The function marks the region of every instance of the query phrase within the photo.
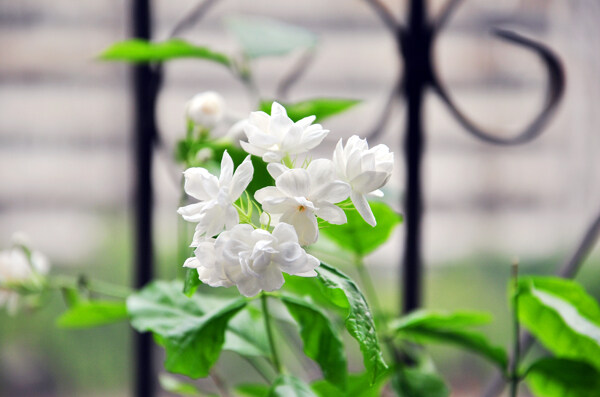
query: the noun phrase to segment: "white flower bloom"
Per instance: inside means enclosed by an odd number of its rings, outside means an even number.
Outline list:
[[[284,157],[297,155],[308,151],[319,145],[330,131],[324,130],[320,124],[312,124],[316,118],[315,116],[306,117],[294,123],[287,115],[285,108],[276,102],[273,102],[270,116],[262,111],[251,113],[247,123],[243,126],[248,142],[239,142],[247,153],[262,157],[265,162],[280,162]]]
[[[272,291],[280,289],[284,282],[282,272],[305,277],[316,277],[315,269],[320,263],[318,259],[306,253],[299,244],[297,235],[292,226],[281,222],[274,229],[272,233],[261,229],[254,230],[250,224],[240,224],[231,229],[220,234],[216,240],[203,242],[197,249],[194,257],[187,260],[185,266],[198,269],[199,278],[204,282],[212,286],[227,286],[236,285],[241,294],[249,297],[255,295],[261,291]]]
[[[253,177],[253,168],[249,155],[233,173],[233,162],[229,154],[225,151],[222,158],[220,178],[209,173],[206,169],[199,167],[187,169],[184,173],[185,179],[184,188],[187,194],[199,200],[201,202],[178,208],[178,212],[186,221],[198,223],[192,245],[196,246],[204,237],[213,237],[225,229],[230,229],[239,223],[239,215],[233,204],[245,190]]]
[[[208,91],[196,95],[186,103],[186,116],[196,124],[204,127],[211,128],[221,121],[225,112],[225,103],[223,97],[217,93],[212,91]]]
[[[32,251],[29,258],[22,246],[15,246],[15,247],[4,251],[0,251],[0,307],[5,306],[10,314],[14,314],[18,307],[19,293],[8,288],[8,287],[35,282],[39,277],[48,273],[49,269],[49,263],[46,257],[37,251]]]
[[[352,190],[350,197],[354,205],[365,221],[375,227],[376,222],[367,200],[367,195],[382,197],[383,193],[379,189],[387,183],[391,175],[394,163],[393,154],[386,145],[381,144],[369,149],[366,140],[354,135],[347,140],[345,148],[343,147],[341,138],[338,142],[334,152],[333,157],[338,177],[349,184]]]
[[[317,216],[332,224],[344,224],[347,220],[344,211],[334,204],[346,199],[350,193],[350,188],[347,183],[337,180],[332,160],[320,159],[311,162],[306,169],[289,169],[279,164],[269,164],[268,169],[272,176],[276,179],[275,186],[266,187],[256,192],[255,197],[258,202],[262,204],[264,210],[272,214],[281,214],[279,221],[293,225],[297,233],[301,245],[310,245],[318,240],[318,229]]]

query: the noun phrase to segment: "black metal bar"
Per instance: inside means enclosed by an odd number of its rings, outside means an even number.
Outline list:
[[[156,135],[155,116],[155,92],[153,72],[149,64],[139,64],[132,67],[134,119],[135,189],[133,208],[135,215],[135,263],[134,283],[136,288],[140,288],[149,282],[153,276],[152,213],[153,203],[152,176],[152,152],[153,142]],[[136,334],[134,336],[134,395],[138,397],[151,397],[155,395],[155,378],[153,368],[153,341],[150,333]],[[152,26],[150,0],[132,0],[131,7],[131,24],[133,37],[144,39],[150,39]]]
[[[403,297],[402,302],[403,312],[407,313],[419,307],[421,303],[422,275],[421,240],[422,197],[421,170],[424,148],[424,137],[422,121],[423,117],[423,99],[426,88],[431,80],[430,47],[431,37],[431,29],[427,21],[426,1],[420,0],[411,0],[406,29],[399,28],[398,36],[398,42],[404,60],[405,72],[403,89],[400,93],[406,97],[407,115],[404,146],[406,170],[405,198],[404,207],[406,226],[402,273]]]

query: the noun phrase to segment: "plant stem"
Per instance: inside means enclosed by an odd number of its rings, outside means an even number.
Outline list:
[[[281,366],[274,341],[273,334],[271,326],[271,321],[268,309],[267,296],[263,291],[261,294],[261,303],[262,307],[265,326],[270,347],[271,351],[272,359],[273,364],[277,373],[281,375],[282,371]]]
[[[513,347],[513,357],[511,361],[510,376],[510,397],[517,397],[519,380],[518,375],[518,369],[520,357],[520,330],[518,310],[518,300],[519,296],[518,289],[518,266],[519,264],[517,259],[514,259],[512,266],[512,280],[513,284],[512,299]]]

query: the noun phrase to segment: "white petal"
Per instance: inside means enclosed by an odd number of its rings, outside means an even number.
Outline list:
[[[197,268],[201,266],[200,263],[196,257],[190,257],[184,262],[183,267],[192,268]]]
[[[380,172],[374,171],[365,171],[354,178],[350,182],[353,190],[360,193],[365,194],[369,193],[378,189],[385,185],[389,179],[390,175],[389,173]]]
[[[282,160],[283,156],[283,152],[281,151],[275,151],[267,150],[262,156],[263,161],[267,162],[268,163],[279,162]]]
[[[234,165],[232,160],[230,156],[226,150],[225,150],[222,157],[221,166],[221,171],[219,179],[219,183],[221,187],[229,184],[232,178]]]
[[[185,181],[184,188],[187,194],[199,200],[209,200],[216,197],[219,189],[219,185],[217,177],[209,173],[206,169],[200,167],[188,168],[184,173]]]
[[[345,160],[342,142],[341,138],[337,143],[333,155],[333,163],[334,163],[337,175],[341,180],[347,181],[346,176],[346,169]]]
[[[236,170],[232,178],[229,193],[229,199],[233,202],[239,198],[243,191],[246,189],[253,177],[253,173],[254,171],[250,156],[247,156],[240,166]]]
[[[376,221],[373,214],[368,202],[366,198],[363,194],[352,192],[351,196],[350,196],[353,203],[359,213],[366,222],[373,227],[376,226]]]
[[[262,111],[258,111],[256,112],[252,112],[249,117],[248,121],[252,124],[256,126],[258,128],[266,132],[267,131],[269,126],[270,116],[264,112]]]
[[[275,179],[276,179],[284,172],[290,169],[284,165],[280,163],[278,163],[272,162],[267,165],[267,169],[270,175]]]
[[[310,190],[310,177],[307,171],[303,169],[292,169],[283,173],[276,181],[276,185],[279,190],[285,194],[292,197],[308,197]]]
[[[266,151],[266,150],[257,146],[256,146],[244,141],[240,141],[239,143],[240,145],[247,153],[261,157]]]
[[[314,192],[311,192],[311,196],[310,198],[316,201],[325,201],[331,203],[337,203],[344,200],[348,198],[351,192],[350,185],[344,182],[340,181],[334,181],[327,184],[322,185],[320,189]]]
[[[310,211],[306,210],[302,211],[294,210],[282,214],[280,221],[293,225],[298,236],[299,244],[305,246],[316,242],[318,238],[319,233],[317,220],[314,214]]]
[[[211,202],[202,202],[200,203],[196,203],[181,207],[176,211],[183,217],[183,219],[189,222],[199,222],[203,215],[203,210],[206,205]]]
[[[262,290],[270,292],[273,291],[278,290],[282,287],[284,283],[284,279],[280,269],[276,266],[271,265],[266,268],[260,275],[261,276],[259,284]]]
[[[378,189],[378,190],[373,191],[368,193],[368,196],[373,197],[380,198],[384,197],[384,195],[383,191],[382,191]]]
[[[264,188],[260,189],[254,194],[254,198],[261,204],[270,199],[281,198],[288,197],[279,190],[279,189],[273,186],[269,186]]]
[[[311,187],[311,191],[314,191],[320,188],[322,185],[330,183],[336,179],[336,175],[334,163],[330,160],[326,159],[317,159],[310,162],[310,163],[306,169],[310,177]]]
[[[314,115],[310,115],[312,116],[308,116],[296,122],[295,124],[299,126],[303,129],[304,129],[308,127],[316,120],[316,116]]]
[[[319,203],[316,213],[317,216],[332,224],[343,224],[347,222],[347,218],[345,213],[342,209],[335,205],[327,203]]]
[[[274,237],[278,240],[279,244],[287,242],[298,243],[298,237],[294,228],[292,225],[285,223],[278,223],[272,232],[273,237]]]

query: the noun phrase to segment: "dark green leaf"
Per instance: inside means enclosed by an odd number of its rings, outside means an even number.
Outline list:
[[[526,380],[529,387],[536,396],[543,397],[597,397],[600,393],[600,373],[596,368],[585,362],[556,358],[544,358],[537,361],[528,369]]]
[[[297,121],[312,115],[316,116],[316,121],[319,122],[327,118],[346,111],[358,104],[359,100],[335,98],[316,98],[294,103],[281,103],[286,109],[288,115],[293,121]],[[260,109],[268,114],[271,112],[272,100],[268,101],[261,101],[260,105]]]
[[[181,283],[154,282],[141,291],[129,297],[127,301],[127,308],[131,317],[132,326],[140,332],[151,331],[165,348],[167,357],[165,363],[165,367],[168,371],[178,373],[194,378],[206,376],[212,366],[217,361],[225,341],[225,335],[229,320],[248,304],[245,299],[230,301],[224,305],[215,304],[213,309],[203,311],[199,300],[208,300],[195,294],[192,298],[187,298],[181,291]]]
[[[600,369],[600,307],[593,297],[587,294],[583,288],[574,281],[551,277],[524,277],[519,280],[519,319],[546,348],[558,356],[578,360],[586,361]]]
[[[346,211],[348,223],[341,225],[329,225],[322,229],[322,233],[332,240],[342,248],[358,255],[363,256],[372,252],[387,241],[395,226],[402,221],[402,216],[393,211],[387,204],[380,202],[369,202],[377,223],[376,227],[372,227],[364,221],[359,213],[355,209]]]
[[[243,384],[237,386],[236,389],[237,395],[244,397],[266,397],[269,392],[270,387],[268,385],[260,384]]]
[[[115,43],[100,55],[100,59],[111,61],[120,61],[133,63],[160,62],[181,58],[194,58],[212,61],[227,66],[231,64],[230,59],[224,54],[213,51],[206,47],[193,45],[181,39],[173,39],[158,43],[154,43],[139,39],[133,39]]]
[[[320,397],[329,397],[333,396],[340,397],[353,397],[357,396],[364,397],[377,397],[381,396],[381,391],[388,376],[380,376],[375,384],[372,386],[370,381],[371,377],[368,373],[363,374],[352,374],[348,376],[347,389],[344,391],[338,388],[325,380],[320,380],[313,383],[311,385],[312,390]]]
[[[482,333],[464,329],[466,326],[481,325],[490,322],[490,316],[485,313],[462,312],[450,313],[440,313],[425,311],[417,311],[391,324],[391,329],[396,332],[400,337],[410,339],[420,343],[435,342],[455,345],[472,351],[491,361],[504,370],[507,364],[507,355],[503,348],[492,345]]]
[[[241,45],[244,54],[250,58],[255,58],[265,56],[275,56],[284,55],[299,48],[310,48],[315,46],[317,42],[316,35],[309,31],[300,27],[284,23],[270,18],[250,16],[244,16],[240,17],[230,17],[226,19],[226,26],[235,36]]]
[[[400,368],[398,373],[394,375],[392,383],[393,388],[399,397],[445,397],[449,396],[450,392],[444,381],[436,373],[426,372],[417,368]]]
[[[301,380],[291,375],[281,375],[274,381],[267,397],[316,397],[308,385]]]
[[[344,306],[348,307],[348,313],[345,322],[346,327],[351,336],[359,343],[360,349],[363,355],[363,361],[366,369],[371,376],[370,381],[372,385],[388,366],[384,362],[375,327],[371,311],[363,295],[355,283],[347,276],[338,270],[334,268],[322,263],[316,270],[318,274],[318,279],[323,283],[334,302],[339,302],[340,298],[340,290],[345,298]]]
[[[187,269],[185,277],[183,291],[186,296],[191,297],[196,291],[201,282],[198,275],[197,269]]]
[[[159,382],[161,386],[165,391],[175,394],[185,396],[204,396],[197,387],[189,383],[183,382],[175,377],[164,373],[159,375]]]
[[[316,361],[319,365],[326,380],[342,389],[346,389],[347,373],[347,363],[343,343],[326,314],[319,310],[317,306],[310,302],[288,296],[282,296],[281,299],[294,319],[296,320],[300,328],[300,333],[303,343],[303,348],[306,355]]]
[[[70,308],[57,319],[57,325],[62,328],[80,329],[100,326],[117,322],[127,319],[127,310],[124,302],[112,301],[80,301]]]

